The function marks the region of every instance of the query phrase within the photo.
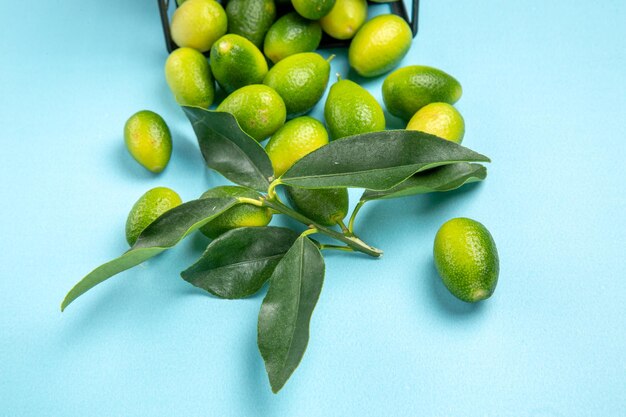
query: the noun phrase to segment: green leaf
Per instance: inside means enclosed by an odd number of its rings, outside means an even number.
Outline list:
[[[224,112],[217,112],[195,107],[182,107],[192,124],[197,137],[201,152],[208,166],[217,171],[234,183],[261,191],[267,191],[274,174],[273,168],[270,160],[264,149],[258,142],[241,130],[235,118],[232,114]]]
[[[464,184],[484,180],[487,174],[486,168],[480,164],[460,163],[455,163],[424,171],[416,174],[392,188],[382,191],[366,190],[362,196],[360,201],[394,198],[424,193],[449,191],[460,187]]]
[[[272,274],[276,266],[285,254],[300,235],[288,228],[270,227],[246,227],[234,229],[225,233],[211,242],[202,256],[195,264],[181,273],[182,278],[196,286],[203,289],[220,298],[233,299],[245,298],[257,292]]]
[[[294,164],[279,180],[283,184],[305,188],[323,188],[352,187],[376,190],[387,190],[420,171],[458,162],[489,162],[489,158],[455,143],[418,131],[392,130],[356,135],[336,140],[307,155]]]
[[[319,250],[307,237],[300,237],[275,268],[270,280],[270,287],[261,307],[258,324],[258,345],[265,364],[272,390],[275,394],[281,389],[297,367],[306,349],[309,337],[309,322],[322,288],[325,265]]]
[[[187,235],[194,230],[202,226],[239,202],[233,198],[208,198],[187,202],[166,212],[149,225],[139,236],[134,246],[121,256],[100,266],[87,275],[70,290],[61,304],[62,311],[72,302],[81,295],[98,284],[113,276],[142,262],[174,246]]]

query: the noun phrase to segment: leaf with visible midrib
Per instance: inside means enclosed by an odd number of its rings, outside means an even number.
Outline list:
[[[100,266],[87,275],[70,290],[61,304],[62,311],[72,302],[81,295],[98,284],[113,276],[142,262],[174,246],[189,233],[205,224],[233,206],[240,203],[235,198],[208,198],[187,202],[166,212],[149,225],[139,236],[134,246],[121,256]]]
[[[189,268],[181,273],[182,278],[196,286],[205,290],[218,297],[229,299],[237,299],[247,297],[257,292],[272,274],[276,266],[285,254],[293,245],[299,234],[290,229],[279,227],[267,226],[269,227],[246,227],[235,229],[225,233],[211,242],[199,260]]]
[[[361,201],[394,198],[424,193],[449,191],[460,187],[465,184],[485,180],[487,173],[486,168],[480,164],[460,163],[455,163],[420,172],[414,175],[389,190],[380,191],[366,190],[361,197]]]
[[[267,191],[274,172],[270,159],[262,146],[254,139],[242,131],[234,116],[230,113],[213,111],[195,107],[182,107],[192,124],[197,137],[201,152],[208,166],[220,173],[234,183],[261,191]]]
[[[275,268],[270,280],[270,287],[261,307],[258,324],[258,345],[265,364],[272,390],[275,394],[281,389],[297,367],[305,352],[309,337],[309,324],[311,316],[320,294],[323,282],[325,265],[319,250],[307,237],[300,237]]]
[[[305,188],[326,188],[349,187],[364,188],[374,190],[387,190],[420,171],[458,162],[489,162],[489,158],[455,143],[418,131],[392,130],[356,135],[336,140],[307,155],[294,164],[280,179],[282,184]]]

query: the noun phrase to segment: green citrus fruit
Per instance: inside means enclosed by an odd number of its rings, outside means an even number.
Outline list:
[[[207,59],[203,54],[194,49],[185,47],[174,50],[169,56],[165,65],[165,74],[167,83],[179,104],[185,106],[194,106],[207,108],[213,103],[215,92],[214,82]]]
[[[285,58],[276,64],[267,74],[263,83],[275,89],[284,100],[289,118],[304,114],[313,108],[323,95],[327,86],[330,73],[330,63],[317,53],[299,53]]]
[[[249,204],[241,204],[233,207],[228,210],[200,228],[200,231],[206,236],[210,238],[215,238],[229,230],[241,227],[260,227],[265,226],[271,221],[272,215],[270,210],[265,207],[260,207]],[[202,194],[201,198],[205,198],[244,197],[254,199],[258,199],[260,194],[250,189],[239,186],[220,186],[209,190]]]
[[[434,243],[434,257],[435,265],[445,285],[455,297],[467,302],[476,302],[490,297],[494,291],[498,280],[499,268],[499,259],[495,243],[489,231],[479,222],[466,218],[455,218],[442,225],[436,235]]]
[[[217,82],[226,92],[230,93],[237,89],[247,85],[262,83],[265,76],[268,72],[268,66],[264,56],[261,52],[252,42],[241,36],[233,34],[229,34],[222,37],[216,41],[211,49],[210,58],[210,64],[212,72]]]
[[[442,138],[457,143],[461,143],[464,135],[465,129],[464,119],[458,111],[451,105],[447,103],[431,103],[418,110],[409,122],[406,128],[408,130],[416,130],[435,135]]]
[[[208,51],[216,40],[226,33],[227,27],[227,17],[225,12],[221,5],[215,0],[187,0],[177,8],[172,17],[171,28],[171,35],[174,42],[181,47],[190,47],[202,52]]]
[[[462,88],[459,82],[448,74],[438,69],[426,66],[419,66],[415,65],[401,68],[389,74],[383,82],[382,93],[385,105],[390,113],[407,121],[420,109],[429,103],[440,102],[454,104],[462,96]]]
[[[350,80],[340,80],[331,87],[325,104],[324,115],[329,132],[332,139],[336,139],[347,136],[370,132],[380,131],[385,129],[385,120],[383,111],[380,105],[370,93],[362,87]]]
[[[286,117],[286,110],[284,102],[278,93],[273,88],[260,84],[245,86],[235,91],[223,100],[216,110],[230,113],[234,115],[243,131],[258,141],[261,141],[274,133],[285,123]]]
[[[349,47],[348,57],[351,67],[355,69],[358,74],[365,77],[374,77],[389,71],[395,67],[407,53],[411,45],[412,39],[412,32],[405,20],[395,15],[388,14],[377,16],[365,23],[354,37]]]
[[[332,189],[308,189],[292,187],[286,187],[286,193],[293,207],[298,211],[315,222],[324,226],[332,226],[343,220],[347,214],[349,203],[348,191],[344,188]]]
[[[331,11],[319,21],[324,32],[334,38],[342,40],[351,39],[365,22],[367,18],[367,13],[368,9],[366,0],[336,0],[335,4]]]
[[[172,151],[172,143],[170,131],[167,125],[161,116],[149,110],[143,110],[132,115],[125,124],[124,129],[124,138],[127,149],[134,159],[141,165],[153,173],[158,173],[164,170],[170,159]]]
[[[266,33],[274,21],[276,14],[276,6],[274,0],[229,0],[225,9],[228,20],[228,33],[236,34],[244,37],[260,48],[263,42]]]
[[[322,37],[322,31],[319,23],[302,17],[297,12],[290,12],[278,19],[270,28],[266,35],[264,43],[264,53],[274,64],[287,57],[298,53],[315,51],[319,45]]]
[[[290,168],[297,161],[309,153],[329,143],[328,135],[322,123],[311,117],[306,116],[302,116],[289,121],[276,132],[271,138],[266,146],[266,150],[272,163],[276,177],[280,176]]]
[[[334,5],[335,0],[291,0],[292,5],[299,14],[304,17],[311,20],[317,20],[329,13]]]
[[[133,206],[128,215],[125,229],[126,235],[126,239],[130,246],[133,246],[144,229],[160,216],[164,213],[182,203],[180,196],[174,191],[165,187],[158,187],[150,190],[141,196]]]

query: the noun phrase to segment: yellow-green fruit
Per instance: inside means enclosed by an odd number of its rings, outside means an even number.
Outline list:
[[[455,297],[467,302],[476,302],[490,297],[494,291],[498,280],[499,270],[499,259],[495,243],[489,231],[479,222],[466,218],[455,218],[442,225],[436,235],[434,243],[434,257],[435,265],[445,285]]]
[[[289,56],[299,53],[315,51],[319,45],[322,37],[322,31],[319,23],[315,21],[309,20],[301,16],[296,12],[290,12],[278,19],[270,28],[266,35],[264,42],[264,53],[274,64]]]
[[[408,130],[416,130],[431,134],[456,143],[461,143],[464,135],[465,129],[464,119],[458,111],[452,105],[445,103],[432,103],[425,106],[415,113],[409,122],[406,128]]]
[[[284,100],[289,119],[310,111],[324,94],[330,74],[330,63],[317,53],[299,53],[288,57],[277,63],[267,74],[263,83],[275,89]]]
[[[322,123],[311,117],[303,116],[289,121],[273,135],[266,146],[266,150],[272,163],[276,177],[280,176],[290,168],[293,164],[306,155],[315,150],[329,143],[328,135]]]
[[[329,13],[334,5],[335,0],[291,0],[292,5],[299,14],[304,17],[311,20],[317,20]]]
[[[215,87],[214,82],[207,59],[203,54],[192,48],[180,48],[175,50],[171,53],[166,61],[165,68],[165,74],[167,83],[175,97],[176,101],[182,106],[195,106],[204,108],[208,108],[213,102],[215,93]]]
[[[367,0],[336,0],[335,4],[331,11],[319,21],[324,32],[334,38],[342,40],[351,39],[365,22],[367,18]]]
[[[181,47],[190,47],[202,52],[208,51],[216,40],[226,33],[227,27],[227,19],[226,14],[222,6],[216,0],[187,0],[177,8],[173,15],[171,25],[171,35],[174,42]]]
[[[385,122],[384,113],[381,106],[369,92],[359,85],[349,80],[340,80],[331,87],[325,104],[324,115],[329,132],[332,139],[336,139],[347,136],[370,132],[381,131],[385,129]]]
[[[286,110],[284,102],[278,93],[269,86],[261,85],[251,85],[243,87],[235,91],[223,100],[216,110],[230,113],[234,115],[243,131],[258,141],[261,141],[274,133],[285,123],[286,117]]]
[[[125,124],[124,129],[124,138],[127,149],[134,159],[145,168],[154,173],[158,173],[164,170],[170,159],[172,151],[172,143],[170,131],[167,125],[161,116],[149,110],[143,110],[132,115]]]
[[[354,37],[349,47],[348,57],[351,67],[355,69],[358,74],[365,77],[372,77],[380,75],[389,71],[395,67],[407,53],[411,45],[412,39],[412,32],[405,20],[395,15],[388,14],[377,16],[364,24]]]
[[[217,82],[225,91],[229,93],[241,87],[253,84],[261,84],[268,71],[268,65],[262,53],[252,42],[241,36],[233,34],[228,34],[216,41],[211,49],[210,58],[210,64],[212,72]]]
[[[462,96],[462,87],[456,79],[443,71],[431,67],[414,65],[401,68],[388,75],[383,83],[382,92],[384,103],[390,113],[407,121],[420,109],[426,105],[435,102],[441,102],[453,104]]]
[[[228,20],[228,32],[242,36],[249,40],[259,48],[261,47],[266,33],[274,21],[276,16],[276,6],[274,0],[229,0],[225,9]]]
[[[332,189],[309,189],[290,187],[286,187],[286,193],[293,207],[298,211],[310,219],[323,226],[332,226],[343,220],[346,216],[348,210],[349,202],[348,192],[346,188]]]
[[[259,227],[266,226],[271,220],[272,216],[271,212],[268,208],[255,206],[250,204],[240,204],[231,208],[200,228],[200,231],[206,236],[210,238],[215,238],[229,230],[241,227]],[[242,197],[254,199],[259,199],[259,193],[241,186],[221,186],[209,190],[202,194],[201,198],[207,198]]]
[[[128,215],[125,229],[126,239],[130,246],[133,246],[144,229],[160,216],[164,213],[182,203],[180,196],[174,191],[165,187],[158,187],[150,190],[141,196],[133,206]]]

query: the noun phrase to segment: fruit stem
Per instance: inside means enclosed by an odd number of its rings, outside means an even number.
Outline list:
[[[318,233],[318,231],[315,227],[311,227],[313,228],[310,228],[301,233],[300,237],[305,237],[312,234]]]
[[[280,213],[288,216],[308,226],[313,230],[314,228],[318,232],[326,235],[344,243],[356,251],[361,252],[373,257],[380,257],[383,253],[382,251],[367,244],[357,237],[355,236],[348,236],[318,224],[312,220],[301,214],[289,207],[274,199],[269,198],[262,201],[263,206],[268,207]]]
[[[349,233],[353,233],[354,225],[355,220],[358,213],[366,201],[364,200],[360,200],[354,209],[349,220],[348,229]]]
[[[263,206],[263,202],[260,200],[258,200],[250,198],[242,197],[238,197],[237,199],[240,203],[245,204],[249,204],[254,205],[258,207],[262,207]]]
[[[331,61],[337,56],[334,54],[332,54],[325,60],[329,63],[331,63]]]

